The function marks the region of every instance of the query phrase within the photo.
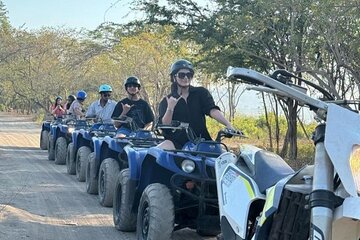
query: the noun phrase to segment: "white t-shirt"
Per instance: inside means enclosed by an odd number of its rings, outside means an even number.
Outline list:
[[[112,100],[109,99],[104,107],[103,108],[100,104],[100,100],[98,100],[92,103],[89,107],[86,113],[86,117],[95,117],[102,120],[105,123],[111,123],[111,117],[113,112],[116,105],[116,102]]]

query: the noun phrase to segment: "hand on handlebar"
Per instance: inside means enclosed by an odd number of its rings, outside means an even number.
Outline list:
[[[235,128],[230,128],[228,127],[224,129],[224,132],[232,136],[245,136],[245,135],[242,131],[234,129]]]

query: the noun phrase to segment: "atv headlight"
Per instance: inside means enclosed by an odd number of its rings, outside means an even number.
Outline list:
[[[69,127],[68,130],[69,133],[72,133],[75,129],[75,127]]]
[[[182,170],[187,173],[191,173],[192,172],[195,170],[195,163],[193,161],[189,160],[184,160],[183,162],[182,160],[181,166]]]
[[[360,145],[354,145],[352,151],[350,158],[350,166],[352,174],[354,181],[358,194],[360,194]]]

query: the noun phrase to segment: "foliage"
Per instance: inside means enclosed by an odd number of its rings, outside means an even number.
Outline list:
[[[267,129],[265,125],[265,115],[255,116],[237,115],[234,120],[233,124],[234,128],[242,131],[248,138],[253,139],[257,141],[262,141],[262,146],[267,148],[269,147],[268,142],[268,134]],[[224,127],[215,120],[211,118],[207,118],[207,127],[209,131],[211,136],[215,137],[217,133],[220,129]],[[282,139],[285,137],[287,124],[285,116],[280,116],[279,120],[280,130],[280,136]],[[312,122],[313,123],[304,124],[307,133],[310,137],[315,128],[316,123]],[[308,140],[302,129],[298,129],[298,139]],[[270,113],[270,122],[272,129],[275,129],[275,123],[273,119],[275,118],[274,113]]]
[[[272,151],[270,148],[267,130],[266,126],[264,126],[264,121],[265,117],[264,115],[256,117],[236,115],[233,126],[237,129],[242,130],[247,138],[243,139],[234,138],[226,141],[226,143],[229,147],[235,151],[238,151],[239,145],[244,143],[254,145],[260,148],[266,149]],[[302,130],[299,130],[298,139],[298,154],[296,159],[285,158],[288,162],[294,169],[298,169],[306,164],[312,164],[314,159],[314,145],[311,139],[307,139]],[[207,118],[207,127],[212,137],[215,138],[217,133],[223,126],[218,123],[212,118]],[[281,139],[285,139],[286,129],[286,120],[283,115],[280,119],[280,129]],[[303,125],[310,136],[316,125],[316,123],[311,123]],[[273,112],[270,116],[274,117]],[[273,124],[272,129],[275,128]]]
[[[216,84],[224,84],[224,73],[229,65],[251,68],[267,74],[277,68],[285,68],[301,77],[309,78],[327,90],[337,99],[358,99],[360,90],[360,43],[359,38],[360,20],[360,9],[356,0],[303,0],[295,1],[239,0],[235,1],[223,0],[208,1],[205,5],[193,0],[134,0],[135,8],[143,12],[145,17],[142,21],[136,20],[128,24],[106,23],[102,24],[94,31],[86,33],[62,28],[46,28],[31,32],[21,29],[14,29],[9,23],[5,6],[0,0],[0,103],[7,108],[20,109],[29,112],[46,111],[55,96],[72,94],[81,88],[90,93],[86,105],[98,97],[97,88],[102,83],[111,84],[114,88],[114,99],[118,100],[125,96],[123,82],[128,75],[136,75],[141,78],[143,98],[150,102],[155,113],[162,97],[168,92],[169,80],[168,70],[171,63],[178,58],[186,58],[196,63],[196,78],[194,82],[210,88],[218,88]],[[296,140],[307,137],[297,123],[298,106],[296,102],[286,99],[270,98],[271,107],[264,116],[256,119],[236,115],[238,87],[227,82],[226,99],[230,118],[234,125],[242,129],[252,138],[257,139],[265,145],[271,137],[279,132],[284,143],[277,143],[283,147],[282,155],[296,157],[297,151]],[[315,126],[305,125],[308,136]],[[285,115],[285,119],[278,116],[279,107]],[[301,86],[301,81],[293,81]]]
[[[358,98],[360,82],[358,67],[360,49],[358,40],[359,18],[360,12],[357,1],[333,0],[308,1],[310,0],[291,1],[277,0],[273,1],[259,0],[254,1],[240,0],[236,1],[220,0],[212,1],[213,6],[207,5],[202,7],[198,2],[191,0],[181,1],[177,0],[159,1],[155,0],[149,1],[135,0],[138,9],[145,13],[144,23],[170,24],[176,27],[177,38],[192,39],[201,46],[202,55],[198,62],[207,71],[221,76],[228,65],[235,66],[248,67],[267,73],[276,68],[285,68],[300,75],[311,75],[319,84],[330,92],[336,99],[347,97]],[[279,99],[279,103],[287,119],[287,132],[283,146],[282,155],[289,153],[291,157],[296,157],[297,151],[296,140],[297,136],[297,115],[298,105],[295,101]],[[229,95],[229,102],[234,100],[233,96]],[[234,107],[233,101],[230,105]],[[298,80],[297,84],[302,84]]]

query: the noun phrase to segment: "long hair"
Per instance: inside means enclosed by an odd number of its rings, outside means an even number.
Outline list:
[[[57,103],[58,99],[62,99],[58,97],[55,99],[54,107],[57,107],[57,105],[62,105]]]
[[[180,96],[178,93],[178,87],[176,82],[172,82],[171,87],[171,96],[175,98],[179,98]]]

